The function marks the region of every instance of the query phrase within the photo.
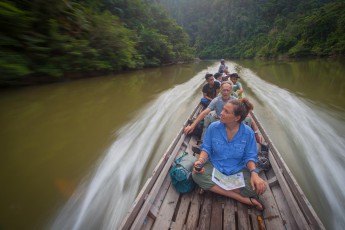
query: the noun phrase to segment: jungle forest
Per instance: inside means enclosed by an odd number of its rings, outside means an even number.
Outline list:
[[[55,81],[77,74],[84,76],[137,69],[191,61],[198,57],[203,59],[218,58],[270,58],[285,57],[290,58],[311,56],[324,57],[345,55],[345,2],[341,0],[292,0],[288,1],[280,0],[134,0],[13,0],[11,1],[0,1],[0,23],[1,27],[0,60],[0,85],[9,85],[40,80]]]
[[[201,58],[254,58],[258,57],[269,58],[281,56],[292,57],[319,56],[337,56],[345,54],[345,1],[339,0],[269,0],[159,0],[169,10],[169,14],[181,25],[191,38],[191,46],[196,49],[197,55]]]

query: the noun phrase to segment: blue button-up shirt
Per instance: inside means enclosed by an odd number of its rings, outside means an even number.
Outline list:
[[[229,142],[227,137],[225,124],[218,121],[212,123],[207,129],[204,138],[201,150],[205,151],[208,155],[209,159],[215,168],[221,172],[226,175],[230,175],[236,173],[242,169],[245,168],[248,161],[253,161],[255,164],[257,160],[257,150],[255,138],[254,133],[251,128],[241,122],[240,127],[238,131],[230,142]]]

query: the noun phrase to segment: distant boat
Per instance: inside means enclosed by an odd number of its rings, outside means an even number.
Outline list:
[[[145,184],[121,224],[120,229],[213,229],[269,229],[276,230],[280,229],[284,230],[289,229],[326,229],[322,223],[276,148],[253,112],[252,116],[257,124],[262,135],[269,147],[268,156],[272,167],[267,171],[260,172],[260,176],[268,183],[268,188],[262,196],[263,203],[266,209],[262,212],[229,198],[210,192],[199,193],[199,188],[195,188],[192,192],[184,194],[177,193],[173,186],[169,175],[169,171],[174,160],[180,156],[185,152],[192,154],[192,147],[197,141],[195,136],[185,135],[183,131],[184,127],[188,125],[191,120],[195,119],[202,110],[202,106],[198,105],[187,120],[157,165],[152,175]]]

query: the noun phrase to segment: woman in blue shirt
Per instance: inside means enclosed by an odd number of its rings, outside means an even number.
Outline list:
[[[264,209],[263,205],[259,202],[259,196],[265,191],[267,186],[264,180],[259,177],[255,164],[257,160],[257,153],[256,142],[253,130],[248,126],[242,123],[248,114],[250,109],[253,108],[252,104],[245,98],[237,100],[233,100],[226,103],[221,113],[220,121],[215,122],[210,125],[207,130],[201,148],[201,152],[198,161],[194,162],[196,167],[193,174],[194,181],[203,189],[211,191],[237,200],[243,203],[254,206],[260,210]],[[245,181],[245,187],[231,190],[225,190],[212,181],[212,173],[214,167],[222,173],[226,175],[231,175],[242,171]]]

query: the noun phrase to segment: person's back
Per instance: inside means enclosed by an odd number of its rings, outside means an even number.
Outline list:
[[[225,60],[223,59],[221,59],[221,63],[218,70],[218,73],[223,73],[224,71],[225,68],[226,70]]]

